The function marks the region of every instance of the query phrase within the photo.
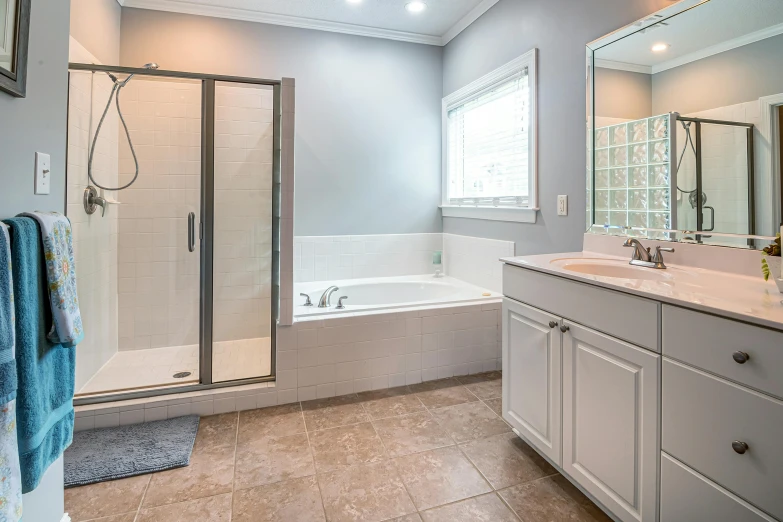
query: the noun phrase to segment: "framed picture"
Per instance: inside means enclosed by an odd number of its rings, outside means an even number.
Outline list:
[[[0,90],[17,97],[26,97],[26,81],[30,19],[31,0],[0,0]]]

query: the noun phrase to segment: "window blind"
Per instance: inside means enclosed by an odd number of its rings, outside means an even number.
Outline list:
[[[524,69],[473,98],[447,110],[447,148],[448,202],[453,205],[529,207],[530,186],[529,171],[529,154],[530,96],[528,69]]]

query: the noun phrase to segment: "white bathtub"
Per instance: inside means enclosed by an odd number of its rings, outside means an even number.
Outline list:
[[[300,317],[318,315],[334,315],[378,311],[388,309],[410,308],[476,302],[492,301],[501,298],[501,294],[487,290],[448,276],[437,278],[431,275],[359,279],[325,282],[295,283],[295,294],[294,317]],[[332,284],[340,289],[331,295],[331,308],[318,308],[318,303],[325,290]],[[305,298],[299,296],[300,292],[310,295],[313,307],[304,306]],[[338,299],[343,296],[348,296],[343,302],[345,309],[337,309]]]

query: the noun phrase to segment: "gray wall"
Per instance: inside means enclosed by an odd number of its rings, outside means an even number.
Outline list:
[[[102,63],[106,65],[115,65],[119,63],[120,53],[120,30],[122,9],[116,0],[71,0],[70,34],[95,57]]]
[[[34,0],[32,5],[27,82],[27,97],[22,100],[0,92],[0,218],[10,217],[22,211],[45,210],[64,211],[66,138],[68,41],[69,27],[69,3],[61,0]],[[36,151],[50,153],[52,175],[50,195],[34,195],[34,168]]]
[[[653,109],[656,114],[673,111],[685,114],[698,111],[755,100],[761,97],[783,92],[783,34],[725,52],[653,75]]]
[[[267,78],[295,77],[296,81],[296,187],[295,234],[302,235],[377,234],[381,233],[441,232],[440,202],[440,110],[442,71],[442,48],[438,47],[246,22],[126,8],[122,11],[121,64],[136,65],[154,61],[167,69]]]
[[[518,255],[581,250],[585,223],[585,175],[586,111],[585,44],[670,4],[667,0],[593,0],[589,1],[557,0],[502,0],[445,47],[443,93],[447,95],[492,70],[519,56],[534,47],[538,47],[538,132],[539,196],[541,212],[535,225],[454,218],[444,218],[444,232],[515,241]],[[569,216],[560,218],[556,214],[556,196],[565,193],[569,196]]]
[[[595,68],[595,93],[596,117],[603,117],[620,118],[632,120],[646,118],[652,116],[652,76],[648,74],[624,71],[604,68]]]

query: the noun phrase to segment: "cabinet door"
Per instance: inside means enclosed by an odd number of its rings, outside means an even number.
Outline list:
[[[562,335],[559,329],[559,318],[539,310],[509,299],[504,299],[502,327],[502,365],[503,369],[502,388],[503,417],[515,428],[518,434],[557,464],[561,464],[561,351]]]
[[[656,354],[578,325],[565,323],[569,329],[563,337],[563,469],[622,521],[655,521],[657,514],[657,486],[660,445],[658,436],[660,356]]]

